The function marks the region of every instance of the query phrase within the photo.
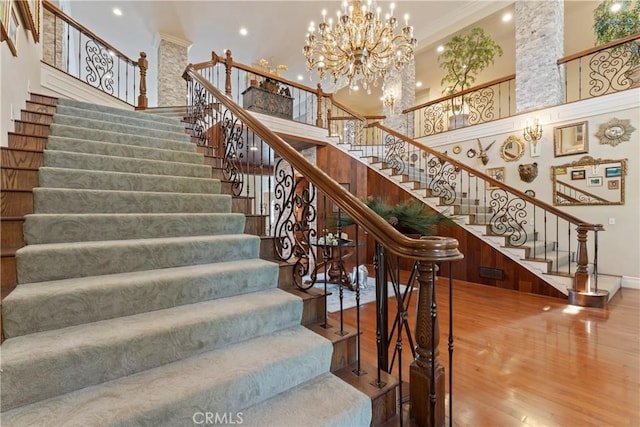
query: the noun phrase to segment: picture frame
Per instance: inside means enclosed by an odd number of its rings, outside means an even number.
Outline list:
[[[555,127],[553,132],[554,142],[554,156],[557,157],[572,155],[584,153],[588,153],[588,142],[587,138],[588,134],[588,122],[584,121],[563,126]]]
[[[492,178],[503,183],[505,182],[505,173],[506,171],[505,167],[495,167],[493,168],[487,168],[486,170],[486,174],[490,176]],[[497,188],[496,186],[491,186],[491,184],[488,188],[490,189]]]
[[[602,186],[603,184],[603,177],[601,176],[590,176],[587,180],[587,186],[591,187]]]
[[[558,175],[566,175],[567,173],[567,168],[563,166],[559,166],[555,167],[555,174]]]
[[[0,0],[0,42],[4,41],[7,37],[6,26],[6,15],[7,9],[9,2],[9,0]]]
[[[605,170],[605,177],[609,178],[614,177],[620,177],[621,175],[621,168],[620,166],[617,166],[613,167],[606,167]]]
[[[6,32],[6,37],[4,38],[13,56],[17,56],[17,49],[18,29],[20,25],[20,21],[18,19],[15,7],[14,1],[10,0],[3,0],[4,6],[4,12],[3,25]]]
[[[618,190],[620,187],[620,181],[618,180],[609,180],[608,183],[608,189],[611,190]]]
[[[582,180],[586,179],[586,171],[583,169],[579,170],[572,170],[571,173],[571,179],[574,180]]]
[[[20,9],[20,12],[23,18],[23,21],[27,27],[31,32],[34,40],[37,44],[39,42],[40,10],[40,4],[41,0],[20,0],[17,2]]]

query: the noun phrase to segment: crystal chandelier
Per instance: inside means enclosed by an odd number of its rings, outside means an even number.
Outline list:
[[[413,60],[416,40],[413,36],[413,28],[408,25],[408,15],[405,15],[405,25],[399,33],[393,34],[398,24],[394,14],[394,4],[390,4],[390,12],[381,20],[381,8],[375,6],[375,1],[369,0],[364,4],[358,0],[353,0],[349,3],[345,0],[342,5],[342,10],[337,12],[337,21],[327,17],[326,9],[322,11],[323,19],[316,30],[314,23],[310,24],[309,31],[306,36],[306,43],[303,49],[309,70],[317,69],[322,80],[328,72],[332,77],[335,84],[346,79],[350,87],[354,87],[358,81],[362,81],[362,87],[370,93],[370,85],[376,86],[379,79],[383,79],[390,67],[400,70],[407,63]]]

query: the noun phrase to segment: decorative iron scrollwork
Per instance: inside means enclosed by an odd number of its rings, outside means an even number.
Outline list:
[[[109,94],[113,95],[114,91],[113,84],[113,68],[114,62],[112,57],[106,47],[97,43],[93,40],[89,40],[85,45],[86,56],[85,60],[87,73],[86,82],[95,87]]]
[[[435,197],[440,197],[443,204],[450,205],[455,203],[457,196],[455,191],[456,185],[456,180],[460,169],[442,159],[433,156],[427,163],[429,180],[428,187],[431,191],[431,195]]]
[[[527,203],[519,197],[512,196],[504,190],[500,189],[492,189],[490,195],[489,206],[491,207],[493,214],[490,221],[490,226],[493,233],[507,237],[508,244],[512,246],[521,246],[527,242],[528,238],[527,233],[524,227],[527,223],[526,219],[527,215],[526,207]]]
[[[423,117],[424,115],[424,135],[431,135],[444,132],[445,130],[444,115],[445,117],[443,105],[441,103],[437,103],[424,109]]]
[[[495,93],[493,87],[488,87],[473,92],[468,95],[469,116],[468,121],[469,124],[477,124],[487,122],[494,119],[494,105]]]
[[[317,239],[317,231],[310,226],[315,222],[317,215],[314,205],[316,198],[316,191],[313,185],[303,185],[301,181],[295,179],[295,171],[292,166],[282,159],[278,159],[275,168],[275,183],[274,187],[275,203],[274,209],[276,220],[274,226],[275,246],[276,252],[280,258],[293,263],[293,279],[296,286],[304,290],[313,286],[313,280],[306,283],[302,279],[309,274],[310,266],[317,264],[316,253],[312,250],[311,241]]]
[[[244,176],[243,169],[246,165],[245,154],[245,126],[227,109],[223,115],[220,128],[224,143],[223,174],[225,179],[231,182],[232,189],[232,193],[235,197],[241,195],[244,186],[243,177]]]
[[[631,48],[631,44],[598,52],[589,61],[590,74],[590,89],[589,94],[593,97],[628,89],[632,84],[626,73],[630,69]]]
[[[199,145],[208,146],[209,144],[208,138],[205,131],[207,128],[207,118],[206,111],[209,104],[208,101],[208,92],[204,90],[199,83],[192,83],[191,98],[191,104],[189,114],[189,116],[192,121],[192,136],[197,137]]]
[[[404,173],[407,166],[406,163],[407,156],[406,155],[406,144],[402,139],[396,138],[390,134],[386,134],[384,138],[384,145],[385,149],[384,162],[393,170],[395,174],[400,174]]]

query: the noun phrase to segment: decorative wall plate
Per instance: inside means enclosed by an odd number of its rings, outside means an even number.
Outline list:
[[[536,195],[535,191],[530,189],[524,192],[525,194],[531,197],[535,197]]]
[[[467,157],[469,158],[473,158],[475,157],[477,153],[475,149],[471,148],[466,153]]]
[[[459,154],[461,151],[461,147],[458,145],[457,145],[453,147],[452,152],[455,154]]]

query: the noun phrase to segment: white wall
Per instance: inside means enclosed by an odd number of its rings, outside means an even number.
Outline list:
[[[599,159],[627,159],[628,174],[625,178],[625,204],[606,206],[558,206],[560,210],[591,223],[598,223],[604,225],[605,231],[599,234],[599,273],[623,276],[623,286],[640,286],[640,109],[639,104],[640,88],[619,93],[573,103],[512,117],[483,125],[474,126],[420,139],[422,143],[442,151],[459,161],[481,170],[492,167],[506,167],[505,183],[522,191],[533,189],[538,199],[548,204],[552,203],[551,167],[573,162],[586,155]],[[541,156],[531,157],[529,143],[522,158],[513,162],[505,162],[500,156],[500,146],[509,135],[521,137],[526,120],[539,116],[543,129]],[[588,153],[554,158],[553,141],[553,127],[587,120],[588,124]],[[596,136],[600,125],[614,118],[627,119],[635,129],[631,136],[631,140],[615,146],[601,144]],[[484,167],[478,158],[468,159],[465,154],[469,148],[477,149],[476,138],[480,138],[484,147],[496,140],[489,153],[490,162]],[[519,177],[518,164],[538,162],[539,176],[531,183],[524,183]],[[462,147],[460,154],[452,154],[455,145]],[[615,224],[609,224],[609,218],[615,218]]]
[[[14,57],[6,42],[0,43],[0,146],[7,146],[7,133],[14,131],[13,121],[20,118],[20,110],[24,108],[30,90],[33,91],[40,86],[40,71],[41,43],[35,43],[31,33],[21,20],[18,30],[17,51],[18,56]],[[19,12],[17,17],[21,19]]]

